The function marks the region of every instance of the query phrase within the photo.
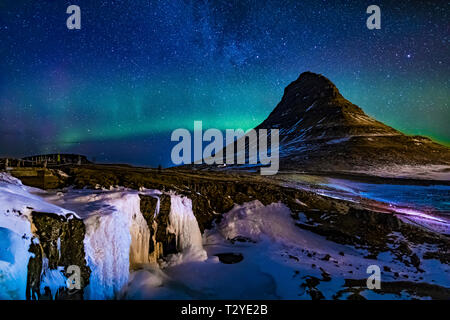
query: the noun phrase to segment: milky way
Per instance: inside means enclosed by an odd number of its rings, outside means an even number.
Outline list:
[[[368,30],[366,24],[368,4],[345,1],[204,1],[171,0],[157,1],[7,1],[0,2],[0,155],[17,156],[48,152],[80,152],[98,160],[150,165],[167,164],[170,153],[170,132],[179,127],[192,128],[194,120],[203,120],[204,127],[249,129],[265,119],[281,98],[284,88],[302,72],[308,70],[323,74],[332,80],[346,98],[363,108],[366,113],[406,133],[426,135],[446,144],[450,144],[450,130],[448,124],[450,117],[449,6],[446,2],[378,1],[381,11],[381,30]],[[71,3],[81,7],[81,30],[68,30],[66,26],[66,9]]]

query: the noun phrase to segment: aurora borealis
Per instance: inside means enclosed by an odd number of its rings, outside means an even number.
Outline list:
[[[449,4],[443,1],[377,1],[382,13],[381,30],[368,30],[365,24],[367,3],[358,4],[347,1],[260,1],[252,0],[230,1],[147,0],[125,1],[25,1],[1,0],[0,8],[0,156],[23,156],[36,153],[59,152],[77,152],[104,161],[151,165],[167,165],[170,154],[170,132],[177,128],[192,128],[194,120],[202,120],[205,127],[249,129],[264,120],[281,98],[284,87],[306,70],[324,74],[334,82],[344,96],[375,118],[406,133],[426,135],[446,144],[450,144],[450,95]],[[67,30],[66,25],[66,9],[71,3],[81,7],[81,30]]]

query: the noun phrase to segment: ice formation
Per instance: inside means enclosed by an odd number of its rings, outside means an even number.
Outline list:
[[[27,268],[29,259],[31,254],[28,250],[31,243],[32,236],[31,211],[45,212],[49,212],[61,215],[73,213],[48,203],[39,197],[30,193],[31,188],[22,185],[21,181],[5,173],[0,173],[0,299],[25,299],[27,276]]]
[[[54,299],[57,293],[60,288],[66,288],[66,284],[67,278],[63,275],[64,267],[59,267],[56,269],[49,269],[49,262],[47,258],[43,258],[43,269],[41,275],[40,293],[43,294],[46,292],[46,288],[49,288],[53,299]]]
[[[149,242],[150,234],[147,224],[140,211],[140,199],[137,192],[121,189],[109,191],[99,191],[85,190],[79,191],[73,190],[65,194],[61,194],[61,198],[56,200],[58,204],[77,210],[83,218],[86,228],[86,234],[84,242],[87,262],[91,270],[90,283],[85,291],[86,299],[110,299],[115,298],[122,288],[128,281],[130,268],[136,265],[148,263]]]
[[[147,224],[140,211],[140,199],[138,193],[121,189],[110,191],[76,190],[69,190],[64,193],[51,194],[35,189],[26,187],[18,180],[5,173],[0,173],[0,299],[25,299],[28,262],[31,254],[28,250],[31,243],[32,235],[31,211],[55,213],[60,215],[73,214],[82,218],[86,226],[86,234],[84,242],[87,262],[92,271],[88,288],[85,290],[86,298],[97,299],[114,298],[124,284],[128,282],[130,268],[136,265],[148,263],[148,257],[150,233]],[[60,287],[65,286],[65,279],[61,268],[54,270],[47,269],[44,257],[41,287],[41,293],[44,293],[46,287],[50,288],[53,298]],[[60,251],[60,241],[57,245]],[[61,208],[70,208],[72,211]]]
[[[178,253],[169,258],[169,264],[175,264],[188,261],[202,261],[207,259],[207,254],[203,248],[202,237],[196,218],[192,210],[192,203],[191,199],[174,194],[171,194],[171,211],[170,209],[168,232],[175,234],[176,238]]]

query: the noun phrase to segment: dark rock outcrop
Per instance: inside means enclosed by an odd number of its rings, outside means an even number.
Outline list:
[[[383,295],[394,294],[400,297],[405,294],[410,295],[417,299],[424,297],[431,297],[431,299],[442,300],[449,300],[450,294],[450,289],[436,284],[430,284],[421,282],[399,281],[383,281],[380,289],[375,290],[377,293]],[[359,300],[361,297],[360,292],[371,291],[367,287],[367,279],[346,279],[342,290],[338,291],[333,297],[335,299],[340,299],[345,293],[350,293],[350,296],[346,299],[353,299],[357,296]]]
[[[233,264],[241,262],[244,258],[242,254],[240,253],[220,253],[215,255],[219,258],[219,261],[225,264]]]
[[[83,299],[83,290],[89,283],[90,270],[85,259],[84,241],[85,233],[85,226],[83,221],[73,216],[67,217],[51,213],[37,212],[32,212],[32,219],[34,230],[34,236],[29,251],[35,255],[30,258],[28,266],[27,287],[26,297],[33,300],[38,299],[53,299],[52,295],[57,299]],[[43,294],[40,293],[41,277],[46,268],[53,270],[63,266],[66,278],[72,275],[67,273],[68,266],[75,266],[79,267],[81,272],[80,279],[81,290],[70,290],[67,288],[60,288],[57,293],[47,291]],[[44,265],[44,259],[48,260],[48,265]]]
[[[171,200],[170,195],[162,194],[160,197],[160,205],[159,212],[155,217],[158,199],[154,197],[146,195],[140,195],[140,208],[150,230],[150,237],[149,254],[156,260],[169,254],[176,253],[177,251],[176,235],[168,232],[167,228],[170,222],[169,217],[171,205]]]

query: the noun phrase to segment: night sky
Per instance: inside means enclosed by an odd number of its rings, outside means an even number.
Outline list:
[[[193,120],[203,120],[204,127],[249,129],[265,119],[281,98],[284,88],[306,70],[324,74],[334,82],[344,96],[375,118],[406,133],[425,135],[450,145],[450,62],[450,6],[447,1],[294,1],[283,0],[271,1],[258,0],[214,1],[165,0],[102,1],[98,0],[44,1],[0,0],[0,156],[18,156],[54,152],[77,152],[103,162],[125,162],[140,165],[170,165],[170,132],[177,128],[193,128]],[[366,26],[366,7],[375,3],[381,7],[381,30],[368,30]],[[68,30],[66,26],[66,9],[71,3],[81,7],[81,30]]]

